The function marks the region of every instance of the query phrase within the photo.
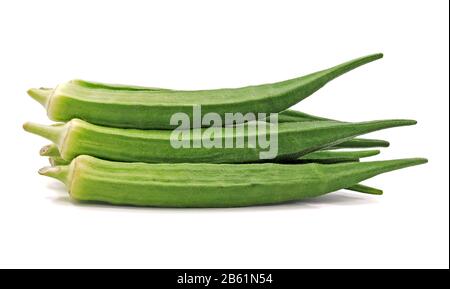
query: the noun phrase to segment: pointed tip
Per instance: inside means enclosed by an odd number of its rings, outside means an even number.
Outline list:
[[[346,73],[354,69],[374,61],[383,58],[383,54],[381,53],[374,53],[376,54],[372,54],[360,57],[346,62],[336,66],[328,69],[324,71],[328,76],[328,81]]]
[[[381,52],[377,52],[379,53],[375,53],[371,55],[376,59],[380,59],[384,57],[384,54]]]
[[[428,159],[424,158],[406,158],[404,159],[393,160],[396,161],[403,166],[406,167],[418,165],[424,164],[428,163]]]
[[[367,186],[360,183],[358,184],[357,184],[346,189],[353,191],[367,194],[376,195],[383,195],[383,191],[380,189],[372,187]]]
[[[397,120],[393,120],[394,123],[395,121],[398,125],[399,126],[405,126],[416,125],[417,123],[417,121],[416,120],[408,119],[399,119]]]
[[[361,157],[369,157],[378,155],[382,152],[379,150],[364,150],[366,151],[361,151]]]
[[[415,125],[418,121],[407,119],[388,119],[386,120],[378,120],[365,122],[353,123],[350,125],[355,125],[355,124],[363,126],[363,127],[366,126],[370,127],[368,131],[370,131],[370,132],[384,129],[398,127]],[[384,141],[383,142],[383,144],[387,144]]]
[[[383,172],[387,172],[391,171],[405,168],[424,164],[428,162],[429,161],[425,158],[407,158],[403,159],[396,159],[392,160],[380,161],[370,162]],[[369,165],[371,164],[369,163],[365,163]]]
[[[411,158],[413,159],[409,159],[412,165],[419,165],[428,163],[428,159],[426,158]]]

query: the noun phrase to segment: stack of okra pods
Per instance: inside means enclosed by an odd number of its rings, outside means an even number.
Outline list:
[[[372,194],[382,194],[381,190],[359,183],[378,174],[406,167],[425,163],[426,159],[420,158],[365,162],[359,159],[379,154],[379,150],[341,150],[386,147],[390,144],[383,140],[359,138],[360,135],[383,129],[416,124],[414,120],[396,119],[351,123],[314,116],[287,109],[313,93],[333,79],[357,67],[381,58],[383,54],[375,54],[356,59],[312,74],[276,83],[228,89],[189,91],[121,85],[74,80],[58,85],[55,89],[43,88],[29,90],[28,94],[44,106],[50,119],[60,122],[52,125],[25,123],[24,130],[49,139],[53,143],[42,148],[39,154],[50,157],[51,166],[40,169],[40,174],[58,179],[65,184],[72,198],[79,201],[103,202],[121,205],[180,207],[228,207],[278,203],[319,196],[342,189]],[[201,122],[195,122],[196,112],[201,111]],[[226,116],[251,116],[245,120]],[[273,156],[266,156],[271,150]]]

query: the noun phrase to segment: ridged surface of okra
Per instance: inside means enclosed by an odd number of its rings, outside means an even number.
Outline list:
[[[356,162],[363,158],[374,156],[381,152],[378,150],[366,150],[362,151],[319,151],[310,153],[297,159],[298,160],[287,161],[285,162],[292,163],[322,163],[326,164],[344,162]],[[59,165],[66,165],[71,162],[64,160],[60,155],[55,154],[49,157],[50,164],[54,166]],[[46,147],[40,150],[44,150],[47,146]]]
[[[106,161],[87,156],[79,156],[68,166],[47,167],[40,170],[40,174],[56,178],[66,184],[72,198],[76,200],[102,202],[119,205],[175,207],[230,207],[280,203],[319,196],[351,186],[382,173],[425,163],[426,159],[409,159],[356,163],[347,163],[328,165],[315,164],[297,165],[269,164],[161,164],[127,163]]]
[[[199,136],[193,134],[193,130],[188,131],[188,140],[191,144],[189,148],[174,148],[171,142],[171,131],[165,130],[144,130],[112,128],[99,126],[75,119],[65,124],[57,124],[49,126],[30,123],[24,124],[24,129],[31,132],[49,139],[56,144],[62,158],[69,161],[80,155],[84,154],[111,160],[137,162],[164,162],[179,163],[183,162],[216,163],[240,163],[260,161],[260,153],[269,150],[258,146],[251,146],[247,143],[249,139],[269,138],[269,130],[248,133],[246,126],[242,132],[220,128],[222,135],[220,139],[221,147],[203,148],[205,147],[193,148],[193,142],[202,143],[204,139],[210,139],[204,133],[205,129],[200,130]],[[333,121],[317,121],[294,123],[282,123],[278,125],[278,132],[272,136],[277,138],[277,158],[284,159],[296,159],[301,156],[327,147],[331,147],[360,135],[382,129],[415,124],[414,120],[381,120],[377,121],[356,123],[341,123]],[[227,141],[234,144],[240,136],[243,140],[243,148],[226,148]]]
[[[193,106],[201,105],[203,115],[211,112],[219,114],[225,121],[224,113],[255,113],[263,113],[280,112],[287,109],[316,91],[333,79],[357,67],[381,58],[383,54],[374,54],[349,61],[325,70],[320,71],[301,77],[276,83],[238,88],[190,91],[173,90],[119,89],[99,89],[80,84],[74,81],[59,85],[53,90],[30,89],[28,93],[45,107],[49,118],[56,121],[68,121],[74,118],[79,118],[94,124],[116,127],[150,129],[168,129],[178,127],[170,124],[171,117],[177,113],[184,113],[193,119]]]
[[[355,162],[359,161],[359,158],[369,157],[377,154],[380,152],[377,150],[372,150],[368,151],[356,151],[348,152],[330,151],[324,151],[314,152],[302,157],[300,163],[320,163],[329,164],[343,162]],[[360,184],[359,184],[346,188],[348,190],[369,194],[381,195],[383,193],[382,190]],[[51,166],[61,166],[68,165],[71,163],[63,159],[60,156],[56,155],[48,158]]]
[[[166,91],[171,89],[162,88],[147,87],[131,85],[115,84],[95,82],[88,81],[84,80],[76,79],[69,82],[83,86],[95,89],[113,90],[127,90],[150,91]],[[319,121],[339,121],[333,119],[317,116],[298,111],[288,109],[283,111],[278,114],[278,123],[289,122]],[[336,148],[360,148],[383,147],[389,147],[389,142],[383,140],[371,139],[352,139],[336,146]]]

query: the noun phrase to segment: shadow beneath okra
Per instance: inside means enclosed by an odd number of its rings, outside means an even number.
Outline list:
[[[50,182],[47,184],[47,188],[51,189],[53,191],[57,192],[58,194],[67,195],[67,190],[65,186],[65,185],[60,182]]]
[[[378,202],[377,197],[380,196],[360,195],[352,195],[352,193],[340,191],[314,198],[297,201],[293,201],[276,204],[250,206],[244,207],[220,208],[171,208],[157,207],[123,206],[112,205],[110,204],[98,202],[82,202],[71,199],[64,190],[65,196],[60,196],[54,199],[54,202],[63,205],[71,205],[83,208],[95,208],[111,210],[126,211],[146,211],[150,213],[154,212],[181,213],[199,213],[203,212],[208,213],[221,212],[262,211],[296,210],[301,209],[318,209],[326,205],[349,206],[373,204]]]

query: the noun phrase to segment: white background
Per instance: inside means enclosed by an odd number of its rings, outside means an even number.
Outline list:
[[[449,185],[448,170],[449,76],[448,1],[197,1],[78,1],[2,1],[0,5],[0,52],[1,110],[0,267],[151,267],[330,268],[355,267],[360,268],[449,267]],[[358,121],[388,118],[413,118],[419,121],[417,126],[387,130],[370,136],[391,140],[391,146],[375,159],[426,157],[430,160],[428,164],[383,175],[366,182],[384,189],[385,196],[370,196],[343,191],[312,200],[283,205],[228,209],[189,209],[129,208],[78,204],[70,201],[62,186],[55,181],[37,175],[37,169],[47,164],[47,160],[38,156],[38,150],[47,141],[25,133],[20,126],[27,120],[49,123],[41,106],[25,94],[28,87],[51,86],[75,78],[185,89],[232,87],[278,81],[298,76],[373,52],[385,52],[385,58],[358,69],[332,82],[296,107],[306,112],[344,120]]]

